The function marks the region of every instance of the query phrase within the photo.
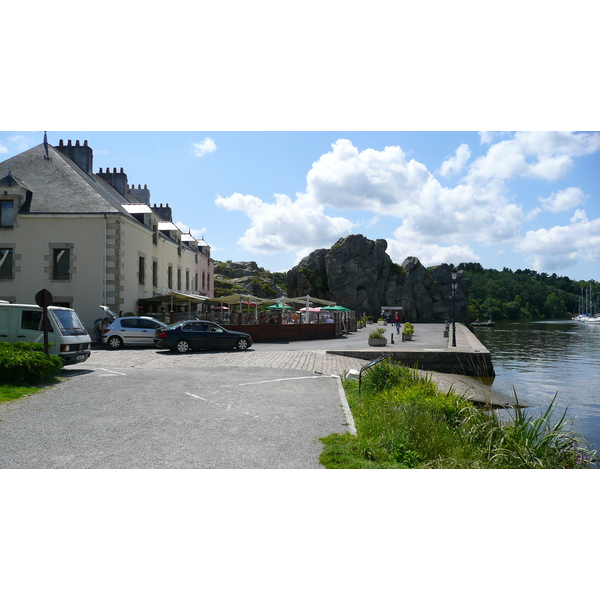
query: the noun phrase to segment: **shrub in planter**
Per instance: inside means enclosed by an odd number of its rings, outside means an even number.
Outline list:
[[[19,343],[15,344],[2,343],[0,347],[0,384],[36,384],[51,380],[58,375],[63,366],[61,359],[54,355],[47,356],[43,351],[43,344],[37,344]]]
[[[414,328],[410,322],[406,322],[404,325],[403,331],[404,339],[407,340],[411,340],[414,333]]]
[[[385,329],[381,328],[377,328],[369,334],[369,345],[376,346],[382,345],[386,345],[387,341],[385,335]]]

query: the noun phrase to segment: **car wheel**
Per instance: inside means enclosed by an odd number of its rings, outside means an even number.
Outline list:
[[[179,353],[185,353],[189,351],[190,347],[189,343],[185,340],[181,340],[177,342],[176,349]]]
[[[110,349],[117,350],[117,349],[121,349],[123,346],[123,342],[121,338],[117,336],[112,336],[108,339],[107,343]]]
[[[248,342],[246,338],[240,338],[237,342],[235,347],[239,350],[246,350],[248,347]]]

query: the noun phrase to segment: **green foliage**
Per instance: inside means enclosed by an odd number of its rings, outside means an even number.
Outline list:
[[[409,322],[407,322],[404,324],[403,331],[405,335],[413,335],[414,333],[414,329],[413,325]]]
[[[286,282],[285,284],[287,273],[285,272],[273,272],[272,275],[272,279],[274,283],[285,291],[286,289]]]
[[[596,453],[584,439],[569,430],[566,412],[555,422],[552,418],[552,405],[539,417],[531,417],[517,405],[511,418],[501,420],[494,412],[478,408],[462,398],[451,393],[439,393],[430,378],[422,377],[417,371],[383,361],[369,370],[363,378],[360,396],[357,381],[345,381],[344,386],[357,428],[357,435],[345,434],[333,434],[322,440],[325,447],[320,459],[322,464],[329,468],[586,468],[596,463]]]
[[[23,396],[32,394],[40,390],[39,388],[32,386],[22,386],[4,385],[0,385],[0,402],[5,402],[14,400],[23,397]]]
[[[490,300],[493,320],[499,320],[509,318],[551,318],[560,319],[568,318],[578,312],[581,288],[588,289],[591,282],[595,297],[600,293],[600,284],[595,281],[574,281],[566,277],[560,277],[555,274],[538,273],[529,269],[513,271],[505,267],[502,271],[492,269],[485,269],[478,263],[461,263],[457,268],[463,271],[469,282],[469,309],[472,319],[488,320],[488,300]]]
[[[2,342],[0,346],[0,384],[16,384],[20,385],[35,384],[50,381],[57,376],[64,365],[58,356],[44,354],[42,344],[19,343],[13,344]]]
[[[385,337],[386,330],[382,328],[377,328],[369,333],[369,338],[372,339],[384,339]]]

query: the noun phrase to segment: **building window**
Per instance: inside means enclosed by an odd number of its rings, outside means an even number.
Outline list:
[[[186,286],[185,288],[187,292],[188,291],[190,290],[190,274],[189,270],[186,270],[185,278]]]
[[[181,273],[182,275],[181,268],[178,268],[177,277],[177,290],[180,291],[181,291],[182,287],[182,278]]]
[[[198,293],[198,273],[196,272],[194,276],[194,292],[197,293]]]
[[[14,256],[12,248],[0,248],[0,279],[13,279],[13,256]]]
[[[138,280],[140,284],[145,284],[145,257],[141,256],[140,255],[138,262],[139,271],[138,272]]]
[[[158,263],[157,261],[153,261],[152,274],[153,285],[154,287],[158,287]]]
[[[170,267],[169,265],[167,274],[168,288],[171,289],[173,288],[173,269],[171,265]]]
[[[153,244],[156,245],[158,244],[158,226],[157,224],[153,224],[152,228],[153,230]]]
[[[207,290],[211,291],[210,290],[210,274],[211,273],[207,274]]]
[[[205,284],[205,273],[203,270],[202,275],[202,290],[204,290],[206,289]]]
[[[0,227],[12,228],[14,224],[14,200],[0,200]]]
[[[66,248],[53,248],[52,277],[53,279],[60,280],[66,280],[70,279],[70,249]]]

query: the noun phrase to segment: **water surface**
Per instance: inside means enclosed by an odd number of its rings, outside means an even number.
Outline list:
[[[491,353],[496,375],[492,387],[513,396],[513,388],[519,399],[528,404],[532,414],[540,414],[556,396],[556,415],[561,414],[565,407],[569,407],[567,415],[573,422],[573,430],[582,434],[600,451],[600,324],[587,324],[570,321],[501,321],[491,328],[475,328],[475,334]]]

